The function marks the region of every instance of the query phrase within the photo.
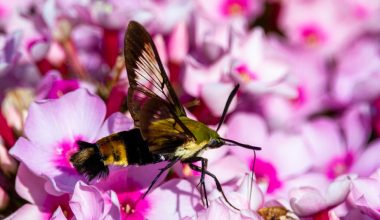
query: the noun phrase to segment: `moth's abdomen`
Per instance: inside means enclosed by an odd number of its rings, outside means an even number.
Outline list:
[[[147,143],[143,139],[139,129],[132,129],[132,130],[115,133],[105,137],[99,140],[94,144],[81,141],[78,141],[79,149],[77,153],[73,154],[70,160],[78,172],[88,177],[90,180],[96,177],[108,176],[108,166],[111,165],[121,166],[134,165],[141,165],[159,162],[165,159],[159,155],[152,154],[149,150]]]
[[[128,147],[126,142],[123,138],[123,132],[119,132],[121,133],[116,133],[109,136],[107,136],[97,141],[96,144],[98,146],[103,163],[107,166],[109,165],[126,166],[130,163],[128,163],[127,154],[127,149]]]

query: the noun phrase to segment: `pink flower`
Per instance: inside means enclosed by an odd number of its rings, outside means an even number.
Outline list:
[[[34,216],[39,219],[70,219],[75,216],[76,219],[119,219],[120,213],[117,199],[114,192],[108,191],[103,193],[93,186],[89,186],[80,181],[76,183],[75,188],[71,197],[67,194],[60,196],[52,196],[45,191],[43,186],[47,182],[44,179],[35,175],[23,164],[21,164],[17,175],[16,184],[16,189],[18,194],[29,202],[31,203],[23,206],[10,216],[10,218],[28,218]]]
[[[371,177],[367,178],[360,178],[352,179],[351,184],[351,192],[349,196],[349,201],[355,208],[359,209],[362,213],[375,219],[380,218],[380,201],[379,197],[380,193],[380,177],[378,169]]]
[[[298,216],[303,217],[311,216],[315,215],[320,212],[327,211],[343,202],[346,198],[350,190],[350,182],[349,177],[344,176],[337,179],[333,182],[325,189],[321,188],[307,187],[296,188],[291,190],[289,198],[290,204],[293,210]]]
[[[280,15],[279,24],[292,44],[302,46],[307,48],[314,49],[314,51],[323,55],[328,55],[336,52],[346,45],[359,34],[358,22],[347,14],[345,11],[347,5],[346,1],[339,5],[335,2],[324,0],[314,0],[308,1],[296,0],[292,0],[283,5]],[[313,11],[312,15],[309,11]]]
[[[376,39],[367,38],[363,38],[358,40],[353,44],[348,47],[340,54],[337,60],[336,76],[333,85],[332,96],[340,104],[344,104],[357,103],[363,101],[372,100],[380,95],[380,90],[375,82],[380,78],[380,63],[378,62],[380,58],[378,51],[380,48]]]
[[[37,175],[49,180],[49,192],[54,194],[59,195],[65,192],[72,192],[77,181],[84,178],[76,172],[69,160],[70,156],[77,150],[76,141],[83,140],[93,142],[110,133],[129,129],[132,123],[124,123],[123,116],[116,114],[112,116],[104,123],[105,111],[105,105],[98,97],[90,94],[85,89],[80,89],[67,94],[58,99],[54,100],[40,101],[31,105],[28,116],[25,123],[25,134],[26,138],[22,137],[18,140],[10,153],[23,163],[27,164],[29,169]]]
[[[88,185],[80,181],[76,183],[73,195],[71,199],[69,204],[71,208],[76,219],[119,219],[120,217],[119,201],[117,199],[115,192],[109,191],[103,193],[93,186]]]
[[[226,196],[233,205],[241,210],[236,210],[231,207],[225,202],[223,198],[215,188],[213,193],[219,195],[214,197],[216,198],[211,199],[209,208],[198,213],[193,219],[260,219],[259,215],[255,212],[263,205],[264,201],[264,196],[257,184],[251,180],[255,180],[254,179],[251,174],[246,174],[236,191],[224,191]]]
[[[242,84],[242,89],[254,95],[261,95],[269,93],[273,93],[277,95],[289,96],[294,97],[295,89],[285,83],[283,83],[288,73],[288,67],[286,63],[280,59],[273,57],[267,52],[270,45],[267,41],[263,30],[258,28],[253,30],[246,35],[237,39],[238,41],[232,49],[233,64],[233,71],[232,69],[233,76],[238,82]]]
[[[246,20],[250,18],[254,18],[258,16],[262,9],[263,1],[236,0],[224,0],[220,1],[213,0],[209,1],[197,1],[199,6],[199,7],[206,16],[211,18],[219,22],[224,22],[238,18]]]
[[[351,171],[362,174],[374,171],[372,167],[365,166],[368,164],[377,164],[375,159],[368,160],[369,158],[362,162],[359,158],[365,156],[367,151],[371,151],[375,147],[369,147],[364,151],[369,134],[369,111],[368,106],[364,105],[353,106],[353,107],[347,111],[340,121],[336,121],[326,118],[319,118],[305,124],[302,129],[302,133],[307,143],[308,150],[313,154],[312,160],[313,165],[316,170],[322,171],[325,175],[331,179]]]

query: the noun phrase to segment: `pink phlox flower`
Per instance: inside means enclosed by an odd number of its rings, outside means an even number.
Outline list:
[[[346,198],[350,191],[350,178],[347,176],[343,176],[336,179],[325,189],[310,187],[303,187],[294,189],[290,192],[289,197],[290,204],[292,208],[296,215],[303,217],[312,216],[324,211],[329,210],[334,207],[342,203]]]
[[[259,187],[255,182],[255,178],[253,178],[251,173],[245,175],[236,191],[230,191],[224,190],[227,198],[234,206],[240,209],[239,211],[233,208],[226,203],[224,199],[215,188],[214,191],[215,197],[210,199],[210,207],[198,213],[193,219],[260,219],[259,215],[255,212],[263,205],[264,199],[264,195]]]
[[[325,60],[311,52],[307,50],[297,47],[285,45],[277,40],[270,38],[268,42],[271,46],[265,50],[270,56],[282,61],[287,65],[288,70],[286,76],[278,86],[283,95],[276,93],[264,96],[259,102],[258,106],[260,106],[264,116],[272,127],[279,128],[284,128],[298,124],[302,124],[305,119],[312,114],[323,110],[327,98],[326,91],[327,82]]]
[[[120,213],[119,202],[115,192],[111,191],[102,192],[98,190],[95,186],[88,185],[81,181],[77,181],[74,191],[69,204],[73,212],[76,219],[109,219],[107,220],[116,219],[120,219]]]
[[[145,216],[146,219],[151,219],[155,220],[164,219],[172,220],[179,219],[183,218],[187,216],[192,216],[201,210],[204,209],[201,204],[201,199],[198,191],[196,187],[192,184],[186,180],[176,179],[171,179],[160,186],[153,191],[146,197],[151,201],[150,206],[150,210]]]
[[[354,178],[351,181],[351,191],[348,199],[351,205],[360,210],[362,214],[366,215],[372,218],[376,219],[380,218],[380,177],[380,172],[378,168],[370,177]]]
[[[302,133],[304,138],[307,143],[307,147],[312,156],[313,165],[314,169],[321,171],[328,177],[331,179],[351,171],[361,173],[372,172],[374,171],[366,170],[364,163],[359,163],[359,158],[372,148],[371,147],[364,151],[364,148],[369,137],[369,128],[370,112],[368,106],[364,104],[362,105],[354,106],[345,112],[342,118],[338,121],[326,118],[319,118],[305,124],[302,129]],[[378,164],[372,159],[373,162],[365,161],[369,164]]]
[[[337,60],[336,77],[333,84],[332,93],[334,99],[340,104],[346,105],[352,103],[359,103],[363,101],[367,101],[372,100],[380,95],[380,90],[375,82],[379,79],[380,75],[380,61],[379,63],[380,56],[378,52],[379,48],[378,40],[369,38],[361,38],[356,41],[339,54]]]
[[[333,54],[341,49],[345,46],[361,32],[357,22],[344,11],[347,5],[347,2],[338,5],[334,2],[326,0],[314,1],[308,1],[292,0],[283,5],[280,15],[279,24],[292,44],[311,49],[318,53],[325,55]],[[309,11],[313,11],[312,15]]]
[[[99,97],[92,95],[85,89],[79,89],[64,95],[60,99],[40,101],[32,104],[30,108],[28,116],[25,123],[25,137],[20,137],[12,149],[11,154],[21,161],[25,163],[32,172],[49,180],[50,187],[45,188],[52,194],[59,195],[65,192],[72,192],[77,181],[85,179],[74,169],[69,160],[71,155],[77,151],[76,141],[81,140],[92,142],[111,133],[130,129],[132,125],[129,123],[124,124],[124,117],[119,114],[112,115],[109,119],[104,122],[105,112],[105,105]],[[115,123],[119,125],[114,126]]]
[[[57,215],[62,212],[64,219],[73,217],[73,213],[69,205],[69,201],[70,197],[67,193],[60,196],[55,196],[50,194],[45,190],[44,186],[47,182],[47,181],[31,172],[24,163],[21,163],[18,170],[15,187],[18,194],[24,199],[30,203],[26,204],[20,208],[9,217],[10,219],[17,218],[21,219],[26,217],[28,218],[32,216],[38,219],[50,219],[52,216]]]
[[[205,16],[215,21],[220,22],[234,22],[245,23],[254,18],[258,16],[261,12],[263,8],[263,1],[236,0],[223,0],[221,1],[212,0],[208,1],[197,1],[198,7]]]
[[[295,96],[296,90],[285,83],[283,83],[288,73],[288,67],[286,63],[279,59],[272,57],[266,52],[270,46],[265,38],[264,30],[260,29],[255,29],[246,35],[247,36],[240,37],[239,42],[232,47],[233,66],[232,73],[235,79],[242,84],[244,90],[256,95],[260,95],[270,93],[286,96]]]
[[[255,171],[258,181],[266,185],[266,189],[268,193],[272,193],[279,189],[287,179],[295,177],[304,173],[310,169],[312,165],[311,160],[311,156],[308,151],[305,143],[300,134],[282,131],[275,131],[270,134],[267,125],[260,116],[250,113],[237,113],[232,116],[228,122],[228,129],[227,138],[255,146],[263,147],[261,151],[257,152],[257,158],[253,168],[254,154],[237,146],[229,147],[231,152],[243,159],[247,165]]]

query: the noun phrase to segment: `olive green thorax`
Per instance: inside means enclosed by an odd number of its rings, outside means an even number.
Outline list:
[[[207,141],[207,142],[212,139],[219,139],[219,135],[218,134],[215,130],[211,129],[207,126],[201,122],[193,120],[189,118],[185,117],[181,117],[180,119],[189,129],[194,135],[196,138],[196,143],[199,144],[205,141]]]

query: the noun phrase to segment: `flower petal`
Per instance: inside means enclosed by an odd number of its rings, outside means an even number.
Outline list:
[[[38,102],[31,105],[28,116],[25,123],[25,133],[30,141],[44,148],[51,149],[64,139],[74,142],[79,137],[84,140],[93,141],[104,119],[106,110],[105,105],[99,97],[92,95],[85,89],[79,89],[69,93],[56,100],[51,100]]]

